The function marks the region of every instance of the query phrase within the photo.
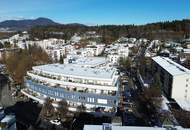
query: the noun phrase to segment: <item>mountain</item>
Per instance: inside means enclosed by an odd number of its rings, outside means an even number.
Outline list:
[[[38,19],[33,19],[17,20],[8,20],[1,22],[0,23],[0,28],[9,28],[9,30],[17,30],[15,31],[22,30],[27,30],[33,28],[31,27],[40,26],[55,25],[59,25],[59,23],[57,23],[51,20],[52,19],[44,18],[36,18]]]

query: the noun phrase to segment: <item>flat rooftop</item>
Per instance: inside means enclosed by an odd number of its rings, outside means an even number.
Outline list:
[[[151,127],[145,127],[131,126],[112,126],[112,130],[166,130],[166,128]],[[100,125],[85,125],[84,128],[84,130],[103,130],[102,126],[103,127],[104,126]]]
[[[113,77],[116,71],[116,69],[112,68],[106,69],[108,68],[93,68],[80,66],[72,64],[49,64],[45,65],[37,66],[33,67],[33,70],[41,71],[48,74],[57,75],[73,77],[80,78],[92,79],[105,80],[112,80]]]
[[[4,123],[4,122],[8,123],[12,122],[16,122],[15,116],[13,115],[6,115],[0,122]]]
[[[152,58],[153,60],[154,61],[158,64],[169,73],[174,76],[177,75],[190,74],[190,70],[175,62],[168,58],[159,56],[154,57]]]
[[[105,60],[107,59],[103,57],[77,57],[75,61],[74,62],[73,60],[71,64],[73,64],[81,66],[93,66],[91,67],[101,65],[104,64],[105,64],[109,61]]]
[[[179,106],[183,109],[187,111],[190,111],[190,101],[186,100],[176,99],[175,100]]]

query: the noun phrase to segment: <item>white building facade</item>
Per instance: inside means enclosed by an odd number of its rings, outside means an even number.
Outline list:
[[[129,49],[128,44],[122,44],[116,43],[118,44],[110,45],[109,48],[106,48],[105,51],[107,53],[107,57],[110,62],[114,64],[118,64],[119,59],[122,58],[127,58],[129,54]]]
[[[152,58],[153,60],[153,69],[156,74],[156,72],[159,74],[163,92],[166,96],[166,97],[174,99],[180,106],[183,109],[190,111],[190,70],[176,63],[170,59],[169,58],[157,56]]]
[[[91,60],[91,65],[84,64],[83,61],[77,63],[59,64],[53,64],[38,66],[33,67],[32,71],[28,71],[25,81],[27,88],[22,90],[23,93],[29,97],[42,103],[45,98],[48,97],[52,98],[55,102],[64,99],[69,103],[70,107],[75,108],[79,105],[84,104],[89,111],[93,111],[94,108],[101,107],[106,111],[110,111],[117,107],[119,98],[119,76],[115,68],[98,68],[92,64],[99,65]]]

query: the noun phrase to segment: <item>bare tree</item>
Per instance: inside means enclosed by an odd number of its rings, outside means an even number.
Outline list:
[[[60,118],[63,119],[65,118],[68,112],[68,109],[69,105],[66,100],[62,99],[64,100],[62,100],[58,102],[58,106],[57,110]]]
[[[23,77],[27,74],[25,73],[33,67],[31,66],[42,64],[49,63],[52,61],[49,58],[47,53],[39,47],[37,46],[30,46],[29,49],[20,50],[16,52],[13,52],[9,55],[5,57],[4,57],[3,61],[4,61],[8,72],[12,78],[15,82],[17,84],[22,84],[23,82]]]
[[[160,114],[160,110],[162,106],[162,99],[163,101],[159,88],[155,87],[148,87],[150,88],[145,88],[143,92],[139,95],[137,99],[137,103],[139,107],[140,108],[138,108],[140,112],[144,115],[146,115],[143,117],[150,119],[154,116],[158,116]]]
[[[86,107],[82,104],[78,106],[77,107],[77,112],[85,112],[86,111]]]
[[[189,128],[190,126],[190,112],[188,111],[182,110],[172,109],[172,112],[180,125],[186,128]]]
[[[130,69],[131,67],[132,62],[130,58],[123,58],[122,56],[119,60],[119,65],[124,68],[126,69]]]
[[[41,111],[40,116],[42,119],[48,119],[54,115],[54,108],[52,104],[53,100],[49,98],[46,98]]]

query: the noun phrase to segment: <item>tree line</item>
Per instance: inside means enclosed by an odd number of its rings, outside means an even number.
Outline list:
[[[145,38],[149,39],[168,40],[180,40],[185,37],[189,37],[190,33],[190,21],[189,19],[185,19],[183,20],[179,20],[162,22],[152,23],[144,25],[105,25],[89,26],[78,24],[59,25],[53,26],[40,26],[32,28],[29,32],[32,38],[40,38],[38,39],[50,38],[54,37],[55,38],[62,38],[68,40],[76,33],[81,34],[85,33],[87,31],[96,31],[97,33],[98,34],[102,36],[101,38],[101,42],[108,43],[110,43],[118,39],[118,38],[123,36],[128,37]]]

